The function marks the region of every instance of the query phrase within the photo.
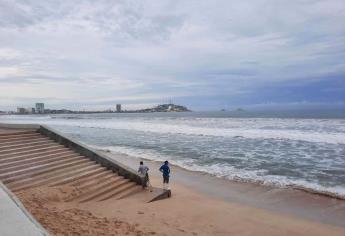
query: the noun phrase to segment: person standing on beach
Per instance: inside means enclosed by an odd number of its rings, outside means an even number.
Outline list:
[[[160,167],[159,171],[163,173],[163,188],[164,190],[168,190],[169,188],[169,181],[170,173],[170,169],[168,161],[165,161],[163,165]]]
[[[138,172],[143,176],[144,176],[145,179],[142,186],[144,187],[142,188],[148,187],[152,187],[149,180],[149,176],[148,174],[149,168],[145,165],[144,165],[143,161],[140,161],[140,166],[139,164]]]

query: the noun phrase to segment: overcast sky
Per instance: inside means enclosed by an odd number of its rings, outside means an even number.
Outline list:
[[[95,109],[113,108],[116,103],[121,103],[128,108],[141,107],[164,102],[171,98],[174,102],[199,110],[230,108],[241,106],[284,106],[304,104],[332,105],[345,103],[345,0],[339,0],[248,0],[234,1],[226,0],[166,1],[162,0],[86,1],[40,1],[36,0],[26,1],[0,0],[0,110],[15,110],[17,106],[31,106],[36,102],[44,102],[47,108]]]

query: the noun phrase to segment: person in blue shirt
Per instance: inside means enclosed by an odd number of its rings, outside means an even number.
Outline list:
[[[160,167],[159,171],[163,173],[163,189],[169,189],[169,181],[170,173],[170,169],[168,161],[165,161],[163,165]]]

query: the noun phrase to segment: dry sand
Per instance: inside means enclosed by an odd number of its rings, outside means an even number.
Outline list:
[[[103,202],[89,202],[85,203],[67,202],[63,199],[75,194],[76,189],[68,186],[62,186],[53,188],[43,187],[23,191],[16,194],[27,208],[46,229],[54,235],[266,235],[324,235],[345,236],[345,228],[318,223],[301,219],[293,216],[280,214],[266,210],[221,200],[196,192],[189,188],[176,183],[172,185],[173,194],[170,199],[148,203],[143,201],[140,193],[122,200],[111,199]],[[154,177],[150,179],[154,186],[160,186],[160,179]]]

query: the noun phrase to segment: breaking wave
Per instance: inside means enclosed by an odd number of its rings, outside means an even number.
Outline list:
[[[228,164],[224,164],[216,163],[208,165],[197,165],[192,159],[184,160],[178,160],[173,156],[161,155],[160,153],[150,150],[144,150],[118,146],[119,147],[108,146],[104,147],[100,146],[93,146],[94,149],[108,152],[124,154],[136,158],[141,158],[149,160],[162,162],[168,160],[173,165],[192,171],[203,172],[218,177],[240,182],[245,182],[254,183],[282,188],[291,188],[306,191],[312,193],[324,195],[345,200],[345,188],[342,186],[338,186],[326,187],[319,184],[299,179],[294,180],[285,176],[267,175],[266,170],[250,170],[238,169]]]
[[[71,118],[67,116],[59,117],[44,116],[40,117],[21,116],[15,119],[10,116],[6,121],[10,123],[37,123],[50,125],[71,126],[85,128],[90,128],[128,130],[165,134],[180,134],[185,135],[208,136],[239,138],[266,139],[294,140],[320,143],[345,144],[345,124],[340,120],[326,122],[323,120],[310,120],[298,121],[290,119],[241,119],[237,118],[219,119],[210,118],[169,120],[156,119],[139,121],[138,119],[111,119],[108,117],[96,118],[88,118],[83,116],[73,117]],[[312,127],[310,123],[314,124]]]

